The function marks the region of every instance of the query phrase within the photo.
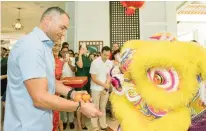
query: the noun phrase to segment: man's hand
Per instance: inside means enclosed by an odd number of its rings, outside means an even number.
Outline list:
[[[105,83],[103,87],[108,90],[110,87],[110,83]]]
[[[85,49],[83,48],[81,48],[79,52],[79,55],[81,55],[85,53]]]
[[[110,83],[112,78],[111,77],[108,73],[107,76],[107,78],[106,83]]]
[[[101,117],[103,114],[101,111],[94,107],[96,106],[92,103],[82,103],[82,105],[80,111],[82,113],[89,118]]]
[[[88,92],[86,91],[73,91],[71,94],[71,99],[74,100],[75,100],[75,97],[77,94],[83,96],[81,95],[88,94]],[[84,102],[83,101],[82,98],[80,101]]]

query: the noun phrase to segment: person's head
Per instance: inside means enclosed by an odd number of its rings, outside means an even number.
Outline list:
[[[104,46],[101,51],[101,57],[103,61],[107,61],[105,60],[109,59],[111,53],[111,49],[107,46]]]
[[[120,49],[116,50],[112,53],[112,57],[111,60],[119,61],[120,57],[120,50],[118,50]]]
[[[77,53],[75,53],[74,56],[76,58],[80,55]]]
[[[116,43],[114,43],[112,47],[112,51],[115,51],[119,49],[119,45]]]
[[[10,52],[10,50],[8,49],[5,54],[5,57],[8,57]]]
[[[3,47],[1,47],[1,57],[4,57],[7,52],[7,49]]]
[[[95,55],[92,53],[89,54],[89,58],[92,62],[95,58]]]
[[[73,50],[69,50],[69,52],[68,52],[70,57],[74,57],[74,51]]]
[[[66,47],[69,48],[69,44],[67,42],[63,42],[62,47]]]
[[[191,40],[191,42],[198,42],[195,40]]]
[[[84,53],[82,54],[87,54],[88,50],[87,48],[88,47],[84,48]],[[82,48],[82,45],[79,46],[79,52]]]
[[[65,36],[67,29],[69,25],[69,16],[65,11],[58,7],[51,7],[47,9],[43,14],[40,21],[40,27],[53,42],[61,43],[60,42],[63,36]]]
[[[62,47],[61,52],[62,57],[65,58],[66,58],[66,54],[70,53],[69,52],[69,49],[66,47]]]

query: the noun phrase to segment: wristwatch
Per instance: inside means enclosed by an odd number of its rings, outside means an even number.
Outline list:
[[[73,100],[71,97],[71,95],[74,90],[75,89],[71,89],[68,93],[67,95],[67,99],[72,100]]]
[[[79,111],[81,108],[81,102],[80,101],[78,102],[79,104],[77,107],[76,111]]]

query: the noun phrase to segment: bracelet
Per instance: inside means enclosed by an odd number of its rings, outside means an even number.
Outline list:
[[[72,100],[71,95],[74,90],[75,89],[71,89],[68,93],[67,95],[67,99]]]
[[[107,92],[109,89],[105,89],[107,88],[103,89]]]
[[[76,111],[79,111],[81,107],[81,102],[80,101],[78,102],[79,104],[77,107]]]

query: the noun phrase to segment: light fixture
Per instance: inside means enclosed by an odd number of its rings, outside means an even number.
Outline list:
[[[20,15],[20,10],[23,8],[17,8],[19,11],[19,15],[14,24],[12,25],[15,30],[22,30],[24,27],[21,22]]]

